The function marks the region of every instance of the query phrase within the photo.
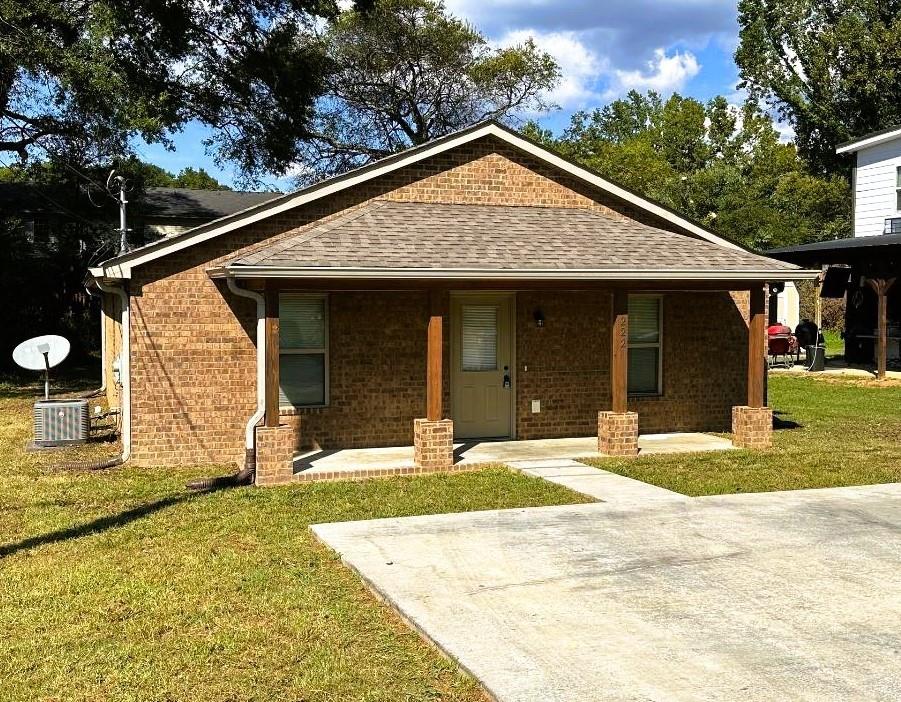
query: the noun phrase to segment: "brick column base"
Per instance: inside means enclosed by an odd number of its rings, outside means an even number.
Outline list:
[[[598,451],[603,454],[616,457],[634,457],[638,455],[638,414],[634,412],[617,413],[610,411],[600,411],[598,415]]]
[[[424,471],[438,471],[450,469],[453,465],[453,421],[449,419],[433,421],[423,418],[416,418],[414,422],[414,464],[417,469]]]
[[[256,430],[256,485],[263,486],[286,484],[291,481],[293,476],[293,456],[296,444],[296,431],[294,426],[287,424],[283,424],[277,427],[259,426]]]
[[[770,448],[772,444],[772,433],[773,413],[771,408],[765,407],[733,406],[732,411],[732,442],[736,447],[756,450]]]

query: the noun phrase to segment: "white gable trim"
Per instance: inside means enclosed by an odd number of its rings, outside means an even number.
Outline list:
[[[256,222],[371,180],[486,136],[493,136],[578,179],[627,202],[635,207],[659,217],[700,238],[731,249],[745,250],[739,246],[686,219],[554,154],[548,150],[492,122],[479,125],[400,154],[382,160],[301,190],[200,226],[174,237],[156,242],[116,257],[90,269],[90,273],[96,278],[127,279],[134,268]]]
[[[836,149],[837,154],[853,153],[863,149],[891,141],[901,136],[901,128],[897,128],[885,132],[868,137],[865,137],[855,141],[847,142],[838,146]]]

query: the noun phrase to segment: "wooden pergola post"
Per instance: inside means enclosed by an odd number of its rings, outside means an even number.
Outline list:
[[[763,285],[750,288],[750,307],[748,357],[748,395],[747,406],[753,408],[762,408],[765,403],[766,333],[766,297]]]
[[[896,278],[883,279],[879,278],[866,278],[867,282],[877,295],[877,336],[876,353],[877,379],[882,380],[886,377],[887,363],[887,329],[888,325],[887,294],[894,284]]]
[[[615,413],[625,413],[628,408],[628,340],[629,336],[628,319],[628,293],[623,290],[615,290],[612,297],[612,325],[610,362],[611,366],[611,389],[612,395],[611,410]]]
[[[426,418],[431,422],[440,421],[442,413],[442,376],[443,364],[442,360],[443,344],[443,316],[437,312],[433,303],[428,325],[427,370],[427,407]]]
[[[279,344],[279,291],[275,286],[267,282],[265,293],[265,427],[279,427],[279,359],[280,355]]]

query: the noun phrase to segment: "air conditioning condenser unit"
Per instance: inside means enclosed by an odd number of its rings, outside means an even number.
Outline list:
[[[38,447],[48,447],[87,442],[89,434],[90,421],[89,412],[89,404],[87,400],[40,400],[34,404],[34,445]]]

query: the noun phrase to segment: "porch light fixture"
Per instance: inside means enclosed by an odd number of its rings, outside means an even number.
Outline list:
[[[543,328],[545,323],[545,319],[543,311],[539,308],[536,308],[533,313],[533,317],[537,328]]]

